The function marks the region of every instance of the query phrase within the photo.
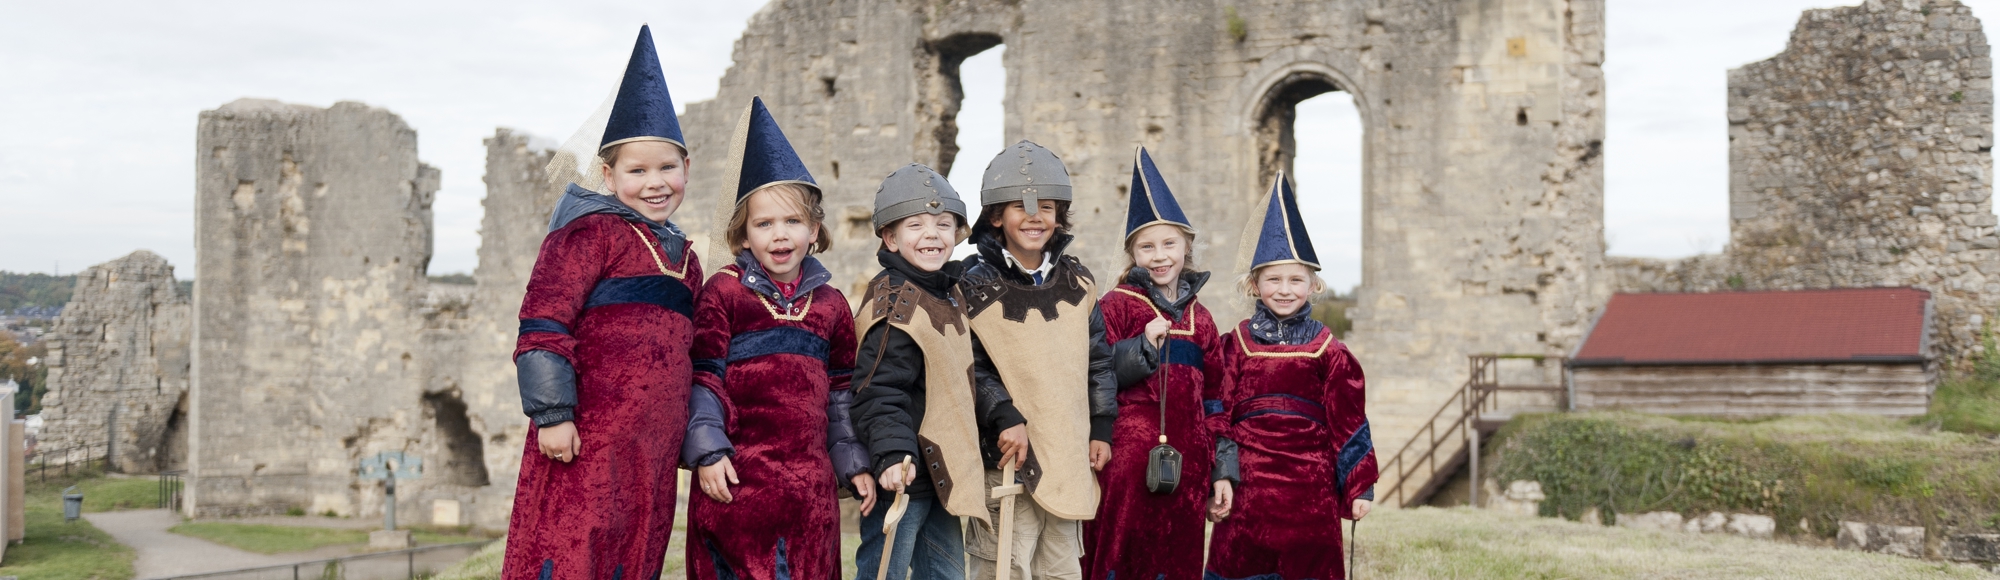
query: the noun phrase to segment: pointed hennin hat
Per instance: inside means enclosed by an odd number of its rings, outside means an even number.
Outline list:
[[[740,117],[732,135],[731,143],[725,162],[725,185],[730,189],[736,204],[742,204],[756,189],[780,183],[802,184],[818,195],[821,190],[765,105],[760,97],[753,97],[747,109]]]
[[[599,145],[599,149],[636,141],[665,141],[687,150],[686,145],[663,74],[649,26],[643,24],[616,94],[615,100]]]
[[[1135,233],[1149,226],[1165,223],[1177,225],[1190,234],[1196,231],[1181,209],[1146,149],[1142,146],[1137,149],[1130,193],[1125,238],[1128,242]]]
[[[1294,191],[1285,174],[1280,170],[1266,197],[1268,201],[1261,216],[1253,214],[1248,224],[1259,224],[1260,229],[1254,237],[1254,249],[1248,262],[1250,271],[1272,264],[1299,263],[1317,271],[1321,268],[1300,215]]]
[[[545,168],[545,177],[552,186],[561,187],[572,183],[589,190],[605,194],[599,156],[609,146],[638,141],[656,141],[672,143],[691,153],[682,134],[663,76],[649,27],[643,25],[621,80],[575,132],[563,143],[553,146],[537,142],[532,147],[553,149],[555,153]]]

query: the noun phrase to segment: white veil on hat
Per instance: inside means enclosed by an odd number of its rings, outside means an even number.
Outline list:
[[[620,88],[614,85],[598,108],[589,115],[578,129],[558,148],[544,172],[552,186],[563,187],[571,183],[602,194],[606,193],[598,156],[599,148]]]

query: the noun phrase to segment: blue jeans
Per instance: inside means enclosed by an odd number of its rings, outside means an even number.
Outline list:
[[[960,519],[945,510],[939,497],[910,497],[906,512],[897,527],[887,580],[965,580],[964,559],[965,552]],[[856,554],[857,572],[854,580],[877,580],[885,537],[881,527],[893,495],[883,491],[884,495],[871,513],[860,519],[861,543]]]

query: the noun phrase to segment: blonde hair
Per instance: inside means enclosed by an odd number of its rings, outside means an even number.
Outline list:
[[[818,231],[817,239],[809,251],[814,254],[824,253],[831,248],[832,239],[823,228],[825,213],[820,203],[820,194],[812,188],[798,183],[779,183],[765,186],[751,192],[751,196],[766,192],[774,193],[781,202],[807,219]],[[742,202],[737,204],[727,226],[726,240],[732,252],[738,250],[747,242],[748,200],[747,195]]]
[[[1291,264],[1296,262],[1289,262],[1278,264],[1268,264],[1253,269],[1249,272],[1238,277],[1237,284],[1239,291],[1253,299],[1259,299],[1256,280],[1264,269],[1274,266]],[[1326,283],[1319,275],[1317,271],[1307,267],[1312,283],[1309,297],[1318,295],[1326,290]]]
[[[618,156],[624,146],[628,145],[637,141],[630,141],[623,143],[619,143],[605,148],[598,153],[598,157],[602,165],[606,167],[615,167]],[[681,156],[684,162],[688,157],[688,151],[676,144],[675,149],[680,152]]]
[[[1194,249],[1196,234],[1188,229],[1177,224],[1166,223],[1157,225],[1173,225],[1175,230],[1179,232],[1184,240],[1184,257],[1181,265],[1183,272],[1194,271],[1196,261]],[[1127,271],[1138,266],[1133,256],[1134,238],[1128,236],[1124,243],[1124,252],[1127,257]],[[1141,228],[1141,232],[1147,228]]]

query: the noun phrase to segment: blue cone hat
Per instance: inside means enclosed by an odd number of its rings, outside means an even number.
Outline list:
[[[1285,174],[1280,170],[1267,197],[1269,201],[1261,220],[1255,220],[1251,223],[1261,223],[1249,269],[1254,270],[1271,264],[1294,263],[1303,264],[1318,272],[1321,268],[1300,215],[1294,191]]]
[[[1142,146],[1137,149],[1130,194],[1125,235],[1127,241],[1140,230],[1153,225],[1165,223],[1179,226],[1190,234],[1196,231],[1181,209],[1146,149]]]
[[[760,97],[753,97],[749,107],[740,118],[733,134],[727,162],[726,183],[732,185],[735,203],[740,205],[757,189],[774,184],[795,183],[804,185],[817,194],[821,191]]]
[[[599,151],[615,145],[638,141],[662,141],[671,143],[688,151],[663,74],[649,26],[643,24],[617,92],[599,147]]]

